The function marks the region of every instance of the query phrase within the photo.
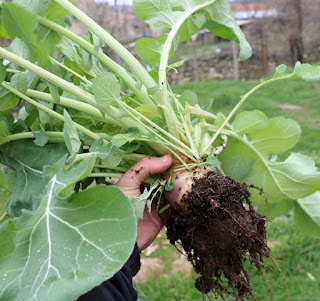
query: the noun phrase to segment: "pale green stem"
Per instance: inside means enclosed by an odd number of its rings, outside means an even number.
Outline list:
[[[128,170],[127,168],[119,167],[110,166],[102,165],[95,165],[95,167],[103,169],[108,169],[122,172],[126,172]]]
[[[122,123],[102,113],[101,111],[89,104],[84,103],[76,100],[64,97],[60,97],[60,100],[59,105],[60,105],[74,109],[88,114],[100,120],[110,124],[121,126],[123,126]],[[26,93],[27,96],[49,102],[54,103],[55,103],[51,94],[46,93],[34,90],[28,89]]]
[[[59,4],[73,15],[88,28],[95,34],[121,57],[135,74],[139,77],[141,81],[148,89],[156,85],[155,81],[152,78],[146,70],[134,56],[122,45],[114,38],[104,29],[95,22],[84,13],[72,4],[67,0],[55,0],[55,2]]]
[[[68,82],[40,67],[0,47],[0,57],[4,58],[30,71],[44,79],[49,82],[55,85],[77,97],[85,102],[97,107],[95,99],[93,95],[87,92]]]
[[[13,88],[4,82],[2,82],[2,86],[19,97],[49,114],[54,117],[64,122],[65,120],[64,116],[45,106],[39,103],[22,93]],[[77,129],[93,139],[96,140],[100,138],[99,136],[86,128],[77,123],[73,121],[74,124]],[[106,144],[109,142],[105,140],[104,139],[104,143]]]
[[[5,143],[16,140],[27,139],[33,138],[35,137],[33,132],[27,132],[23,133],[20,133],[14,134],[4,137],[0,138],[0,144]],[[64,136],[62,132],[47,131],[46,134],[48,137],[49,138],[63,138]]]
[[[51,57],[50,58],[51,61],[59,66],[64,69],[71,73],[77,77],[84,82],[92,86],[93,83],[73,70],[69,68],[63,64]]]
[[[166,77],[168,60],[173,41],[183,23],[194,13],[199,10],[214,3],[217,0],[213,0],[197,6],[190,10],[179,18],[172,28],[167,38],[162,50],[161,55],[159,69],[159,87],[160,91],[161,103],[166,109],[164,111],[165,116],[168,127],[169,133],[176,137],[178,133],[175,127],[176,117],[172,108],[170,104],[167,86],[167,79]]]
[[[105,177],[114,178],[119,178],[124,174],[120,173],[122,174],[118,173],[92,173],[87,177],[102,177],[107,178]]]
[[[120,178],[124,175],[123,174],[117,173],[92,173],[87,177],[91,177],[93,178],[97,177],[108,178]],[[151,178],[148,178],[144,180],[143,183],[146,184],[150,185],[157,181]]]
[[[144,103],[154,105],[154,103],[147,93],[146,87],[142,86],[141,90],[136,88],[136,83],[127,72],[125,69],[116,63],[102,52],[101,50],[95,51],[94,46],[93,46],[82,38],[78,36],[69,30],[59,25],[54,22],[50,21],[43,17],[37,16],[39,23],[49,28],[66,37],[79,45],[88,52],[98,58],[100,62],[107,66],[107,67],[118,75]]]
[[[169,86],[169,90],[174,101],[180,116],[180,118],[182,122],[186,136],[191,148],[196,155],[197,153],[198,159],[199,157],[198,152],[196,148],[193,140],[191,134],[190,129],[185,118],[184,117],[182,113],[182,110],[180,106],[181,105],[179,101],[176,98],[173,92]],[[179,134],[182,136],[185,136],[183,135]]]
[[[9,73],[21,73],[21,71],[12,69],[7,69],[5,70]]]
[[[123,159],[127,160],[128,161],[133,161],[137,162],[145,157],[146,157],[146,155],[131,153],[125,153],[127,154],[122,154]]]
[[[217,116],[211,113],[201,109],[201,108],[194,107],[189,105],[187,105],[187,109],[190,113],[192,116],[205,118],[208,121],[215,122]]]
[[[210,140],[208,144],[203,148],[203,154],[208,150],[216,139],[220,134],[223,129],[234,115],[236,112],[249,96],[251,96],[255,91],[264,86],[275,81],[287,79],[292,78],[292,75],[287,75],[289,76],[285,76],[271,79],[263,82],[258,85],[251,90],[241,98],[241,99],[224,121],[215,134]]]
[[[0,217],[0,225],[2,221],[8,214],[7,212],[3,212],[5,213]]]

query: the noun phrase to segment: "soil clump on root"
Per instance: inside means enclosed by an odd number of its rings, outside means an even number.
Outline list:
[[[243,267],[244,261],[249,260],[263,275],[263,259],[270,256],[270,252],[267,246],[266,231],[265,226],[266,218],[255,212],[250,200],[250,193],[247,185],[237,182],[230,178],[210,171],[205,177],[195,180],[191,191],[184,195],[180,204],[172,213],[166,224],[168,238],[171,244],[181,244],[185,251],[195,270],[201,276],[196,280],[195,287],[205,295],[211,291],[215,294],[220,295],[227,293],[234,296],[236,300],[241,300],[253,294],[250,287],[249,276]]]

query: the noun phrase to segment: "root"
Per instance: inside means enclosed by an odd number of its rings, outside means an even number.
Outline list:
[[[233,296],[238,300],[243,300],[251,295],[256,301],[257,299],[250,287],[250,279],[242,264],[246,259],[250,260],[266,280],[263,270],[263,259],[269,257],[270,252],[267,246],[265,226],[267,219],[255,212],[250,200],[250,193],[246,184],[242,184],[220,174],[209,172],[203,178],[194,180],[191,191],[185,195],[177,209],[172,211],[172,215],[167,222],[167,234],[170,241],[173,245],[180,240],[189,260],[193,265],[195,270],[200,276],[196,281],[195,285],[204,295],[211,292],[215,295],[222,296],[226,294]],[[179,207],[185,208],[183,215]],[[267,284],[270,296],[269,282]]]
[[[282,272],[282,271],[276,262],[274,258],[271,255],[269,256],[270,258],[273,262],[280,274],[284,282],[286,288],[288,301],[290,301],[289,289],[288,288],[286,280]]]

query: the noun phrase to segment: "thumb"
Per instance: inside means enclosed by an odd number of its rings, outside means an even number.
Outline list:
[[[159,158],[157,157],[145,157],[138,162],[129,169],[119,180],[115,185],[120,188],[128,197],[136,196],[136,197],[140,196],[140,186],[143,182],[145,180],[151,175],[161,173],[165,171],[172,165],[173,161],[172,157],[169,154]]]

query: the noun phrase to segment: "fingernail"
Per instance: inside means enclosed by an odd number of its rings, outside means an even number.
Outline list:
[[[160,161],[163,163],[165,163],[169,162],[170,156],[171,155],[166,155],[162,157],[161,157]]]

